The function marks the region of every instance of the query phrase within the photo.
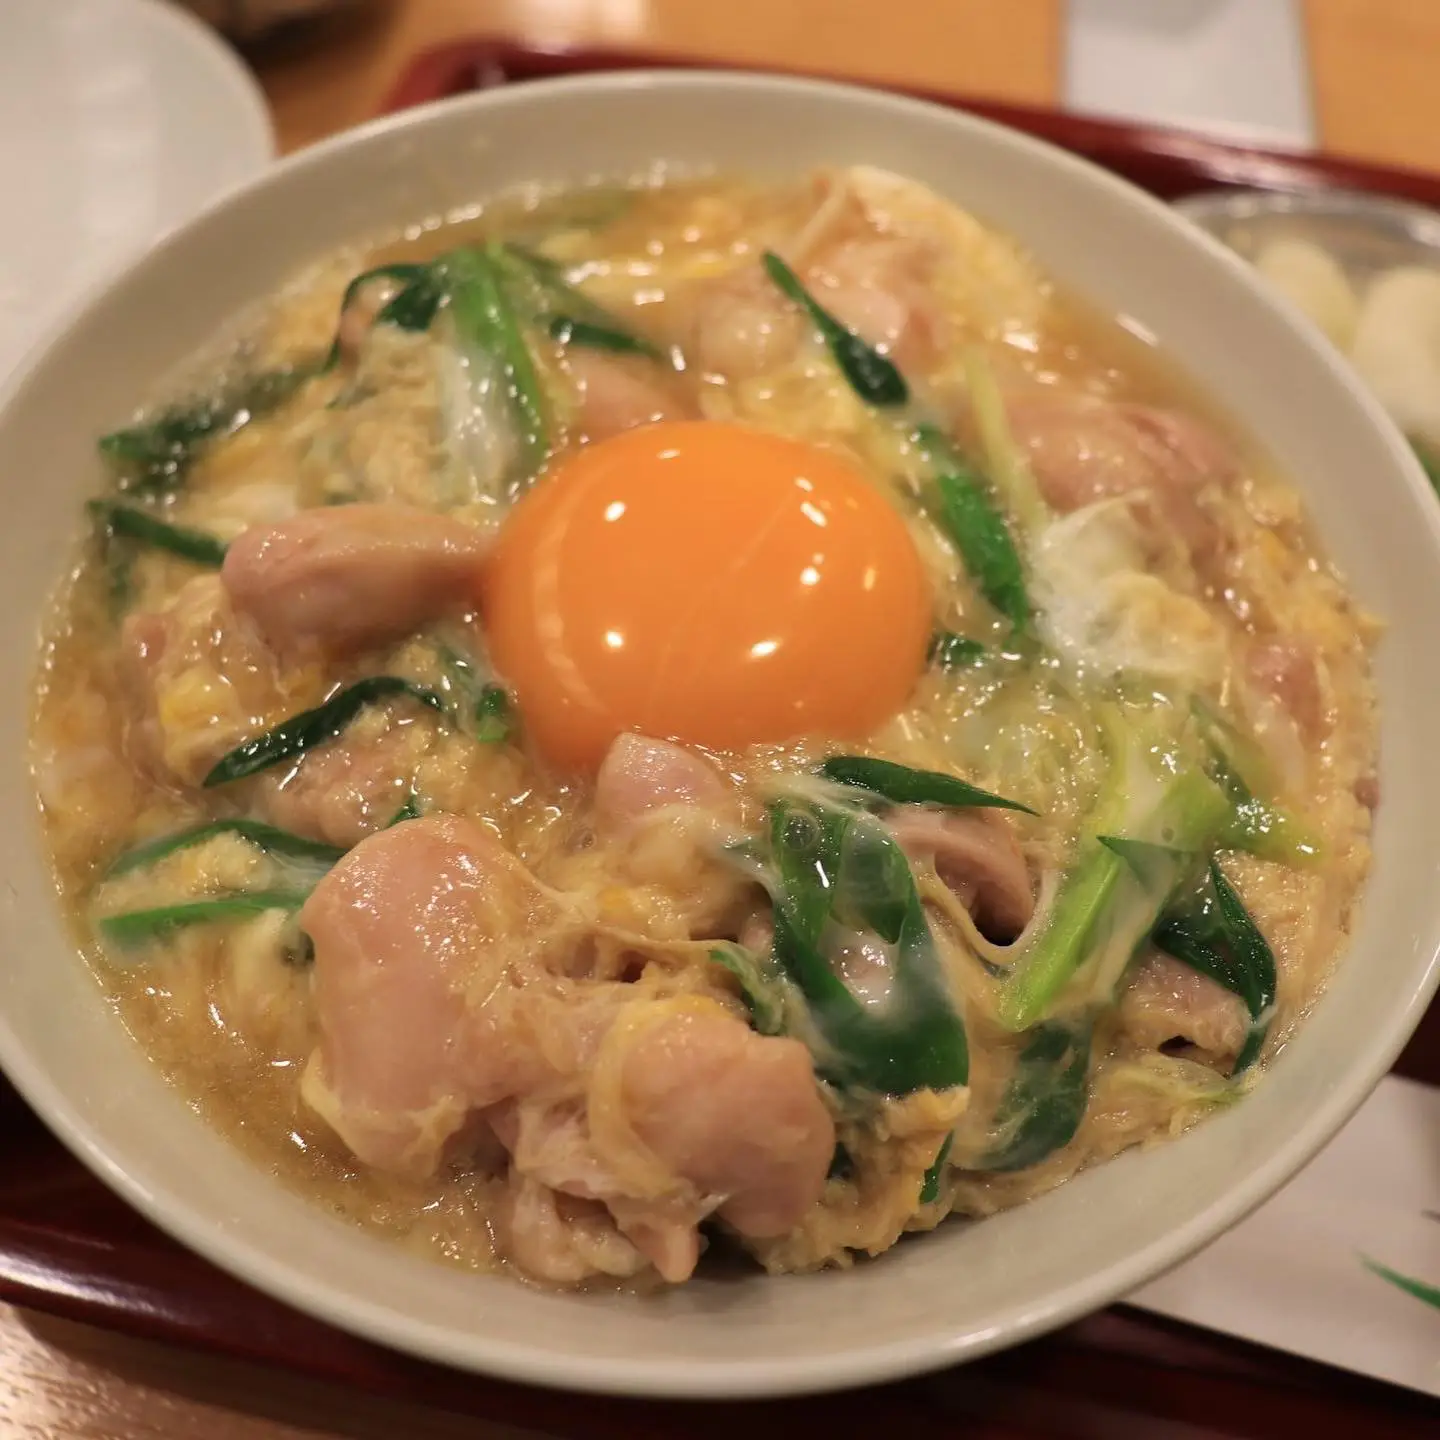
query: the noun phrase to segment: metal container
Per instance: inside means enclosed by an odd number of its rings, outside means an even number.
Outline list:
[[[1306,239],[1331,253],[1360,290],[1373,275],[1399,265],[1432,264],[1440,269],[1440,213],[1424,206],[1355,191],[1286,194],[1244,190],[1218,190],[1199,193],[1175,202],[1174,208],[1252,262],[1268,242],[1282,238]]]

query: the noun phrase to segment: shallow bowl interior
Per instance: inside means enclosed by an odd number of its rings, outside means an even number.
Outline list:
[[[290,161],[171,240],[80,311],[0,405],[0,465],[7,515],[0,537],[0,800],[13,821],[0,835],[0,1060],[30,1101],[96,1172],[176,1236],[242,1277],[320,1317],[430,1357],[527,1381],[640,1394],[764,1394],[858,1384],[977,1355],[1107,1302],[1184,1257],[1279,1186],[1338,1128],[1393,1059],[1430,993],[1440,929],[1440,779],[1430,734],[1440,695],[1440,654],[1429,628],[1440,607],[1440,547],[1434,502],[1403,444],[1337,361],[1270,300],[1240,260],[1125,184],[1037,142],[940,109],[842,87],[753,76],[652,74],[536,83],[416,112],[343,138]],[[1385,725],[1375,872],[1352,952],[1317,1011],[1253,1098],[1174,1145],[1126,1156],[1021,1209],[974,1226],[952,1224],[871,1264],[802,1279],[705,1280],[656,1298],[555,1295],[426,1263],[318,1213],[237,1155],[162,1084],[106,1008],[61,928],[36,838],[25,757],[28,691],[38,620],[80,520],[80,501],[102,483],[92,445],[225,320],[333,245],[462,204],[512,182],[643,171],[656,163],[792,172],[820,162],[864,161],[911,174],[1022,238],[1058,278],[1177,355],[1202,387],[1266,443],[1303,487],[1323,534],[1368,606],[1391,622],[1379,662]]]

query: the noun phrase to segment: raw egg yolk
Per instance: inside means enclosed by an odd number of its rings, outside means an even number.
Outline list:
[[[698,421],[649,424],[584,448],[565,459],[521,500],[503,526],[484,575],[482,610],[493,663],[512,688],[531,741],[552,764],[564,769],[593,770],[616,735],[628,731],[724,750],[812,735],[841,739],[864,737],[902,707],[923,666],[932,613],[927,580],[907,527],[894,507],[846,460],[826,450],[729,424]]]

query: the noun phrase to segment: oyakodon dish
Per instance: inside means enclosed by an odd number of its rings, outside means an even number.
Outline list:
[[[719,180],[493,204],[473,219],[335,256],[280,295],[182,400],[101,441],[116,480],[47,636],[35,721],[35,772],[57,874],[98,973],[134,1034],[216,1123],[325,1205],[440,1256],[559,1283],[692,1274],[705,1236],[733,1240],[775,1272],[881,1253],[905,1232],[1016,1203],[1131,1145],[1169,1136],[1241,1095],[1316,995],[1341,945],[1368,864],[1375,730],[1365,622],[1311,542],[1294,491],[1201,416],[1151,352],[1060,294],[1010,242],[905,180],[858,167],[779,186]]]

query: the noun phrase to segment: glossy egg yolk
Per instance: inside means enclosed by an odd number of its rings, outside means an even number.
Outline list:
[[[723,750],[814,735],[846,740],[865,736],[902,707],[922,668],[931,624],[931,600],[922,565],[901,516],[852,464],[826,450],[733,425],[699,421],[647,424],[568,456],[518,504],[501,531],[486,571],[482,608],[493,663],[512,687],[529,739],[554,766],[575,771],[595,768],[612,739],[626,730]]]

